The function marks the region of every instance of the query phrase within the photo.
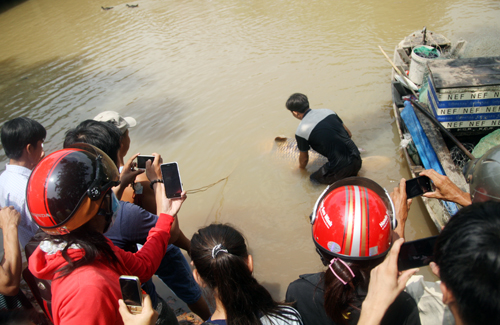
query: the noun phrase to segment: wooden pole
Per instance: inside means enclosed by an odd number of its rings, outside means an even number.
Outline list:
[[[382,48],[380,45],[379,48],[383,54],[392,66],[396,72],[397,73],[406,81],[410,81],[403,72],[400,71]],[[419,98],[418,97],[413,89],[410,86],[410,89],[415,97]]]

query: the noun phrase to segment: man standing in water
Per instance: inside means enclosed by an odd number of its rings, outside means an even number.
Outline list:
[[[310,175],[310,179],[317,182],[328,185],[333,183],[338,180],[352,176],[356,176],[361,167],[362,163],[359,150],[355,144],[351,139],[351,133],[337,114],[331,110],[327,109],[310,109],[308,99],[306,95],[299,93],[295,93],[290,96],[286,103],[287,110],[290,110],[294,117],[301,120],[295,135],[299,152],[299,167],[305,169],[308,163],[309,158],[308,151],[311,148],[327,158],[328,162],[319,169]]]

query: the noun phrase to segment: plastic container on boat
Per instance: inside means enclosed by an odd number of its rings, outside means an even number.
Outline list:
[[[412,50],[409,77],[415,84],[420,85],[422,84],[424,75],[427,69],[426,63],[440,57],[440,52],[436,49],[430,46],[422,45],[421,46],[417,46]]]
[[[473,58],[438,60],[428,63],[429,73],[427,94],[429,106],[437,119],[443,126],[456,135],[479,135],[488,133],[495,129],[500,128],[500,57],[484,57],[482,58]]]

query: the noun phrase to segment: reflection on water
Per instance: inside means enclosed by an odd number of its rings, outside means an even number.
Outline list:
[[[46,152],[61,148],[64,133],[76,124],[105,110],[116,110],[139,121],[130,134],[132,139],[130,154],[160,152],[166,161],[178,161],[185,189],[197,189],[229,175],[228,179],[203,192],[191,195],[181,211],[180,222],[188,237],[199,227],[214,221],[231,223],[245,232],[256,261],[256,274],[278,299],[284,297],[287,284],[302,273],[319,271],[322,267],[313,247],[308,219],[315,201],[325,187],[310,184],[306,175],[298,171],[295,162],[273,160],[271,150],[276,135],[293,136],[298,122],[285,109],[285,101],[291,93],[302,92],[308,95],[313,108],[327,107],[336,111],[352,132],[355,143],[365,149],[362,175],[372,178],[391,191],[400,178],[409,176],[406,164],[399,153],[389,87],[390,67],[378,50],[380,44],[388,53],[404,36],[423,27],[445,34],[453,41],[463,38],[469,42],[469,54],[499,55],[500,3],[492,0],[430,1],[281,1],[168,1],[150,0],[138,1],[139,7],[132,9],[119,2],[43,0],[29,0],[0,11],[0,122],[23,115],[36,119],[48,129]],[[424,237],[435,232],[418,198],[411,209],[407,233],[409,239]],[[2,149],[0,156],[2,166],[7,162]],[[103,11],[101,5],[113,6],[113,10]]]

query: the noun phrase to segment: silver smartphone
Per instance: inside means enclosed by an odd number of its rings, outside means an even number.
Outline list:
[[[122,294],[122,297],[129,310],[133,314],[138,314],[142,312],[143,304],[143,299],[141,285],[138,277],[134,276],[122,275],[119,279],[120,286]]]
[[[177,162],[171,162],[169,163],[165,163],[160,166],[166,194],[167,198],[171,199],[174,198],[180,198],[183,190],[182,184]]]

